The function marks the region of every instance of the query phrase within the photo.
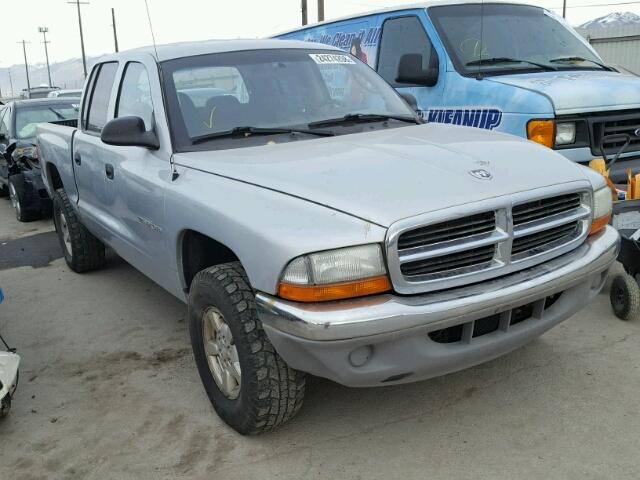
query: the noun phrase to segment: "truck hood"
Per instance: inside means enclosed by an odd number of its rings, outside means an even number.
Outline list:
[[[560,115],[625,109],[640,108],[640,78],[615,72],[597,71],[565,72],[551,72],[511,75],[485,78],[489,81],[517,87],[536,92],[546,96],[553,103],[556,115]]]
[[[216,151],[180,153],[173,156],[178,169],[185,167],[245,182],[311,201],[385,227],[400,219],[440,209],[550,185],[585,179],[578,166],[553,151],[518,137],[472,128],[431,124],[381,130],[358,134]],[[482,169],[491,173],[492,179],[478,179],[469,172]]]

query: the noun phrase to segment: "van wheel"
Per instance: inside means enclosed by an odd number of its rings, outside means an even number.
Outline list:
[[[191,284],[188,306],[189,327],[193,352],[200,376],[209,399],[220,418],[241,434],[250,435],[266,432],[284,424],[296,414],[302,405],[305,388],[305,374],[289,367],[274,349],[264,331],[257,314],[253,292],[240,262],[232,262],[208,268],[198,273]]]
[[[14,209],[17,220],[21,222],[27,222],[35,220],[40,217],[40,213],[39,209],[30,208],[26,206],[26,197],[24,185],[24,178],[22,174],[10,175],[9,180],[8,189],[10,200]]]
[[[77,216],[66,193],[63,189],[57,189],[53,197],[53,217],[55,226],[67,265],[76,273],[82,273],[101,268],[105,263],[105,246],[83,226]]]

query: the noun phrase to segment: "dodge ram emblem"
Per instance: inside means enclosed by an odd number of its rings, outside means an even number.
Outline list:
[[[470,169],[469,174],[478,179],[484,180],[488,180],[492,179],[492,175],[489,171],[482,169],[474,169],[476,170],[471,170]]]

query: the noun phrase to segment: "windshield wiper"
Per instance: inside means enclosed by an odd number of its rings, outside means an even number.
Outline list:
[[[258,127],[246,126],[240,126],[224,131],[211,133],[191,138],[192,144],[199,144],[210,140],[227,137],[238,137],[256,135],[284,134],[289,133],[301,133],[319,136],[334,136],[335,134],[329,131],[324,131],[285,127],[279,128]]]
[[[507,57],[496,57],[492,58],[485,58],[465,63],[465,66],[471,66],[494,65],[506,63],[524,63],[532,65],[548,71],[555,71],[559,70],[556,67],[535,62],[527,60],[516,59]]]
[[[49,107],[48,110],[52,111],[58,118],[60,120],[65,120],[65,117],[60,113],[53,108]]]
[[[389,119],[410,123],[420,124],[421,123],[416,117],[407,115],[406,116],[400,115],[376,114],[355,113],[349,114],[342,117],[317,121],[309,123],[308,127],[313,128],[328,125],[335,125],[343,123],[370,122],[390,120]]]
[[[607,71],[614,71],[614,69],[601,63],[594,60],[588,59],[578,56],[572,56],[568,57],[562,57],[554,59],[549,60],[549,62],[556,63],[561,63],[584,62],[589,62],[594,64],[598,66]]]

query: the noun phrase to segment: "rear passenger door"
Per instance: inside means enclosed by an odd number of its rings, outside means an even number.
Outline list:
[[[425,112],[431,107],[441,105],[444,91],[445,58],[440,59],[437,51],[425,27],[426,15],[423,10],[414,14],[406,12],[401,16],[390,16],[383,21],[377,60],[377,72],[391,85],[401,93],[408,93],[416,97],[420,111]],[[440,72],[437,84],[432,87],[405,84],[396,82],[400,58],[406,54],[421,54],[423,59],[423,70],[438,65]]]

